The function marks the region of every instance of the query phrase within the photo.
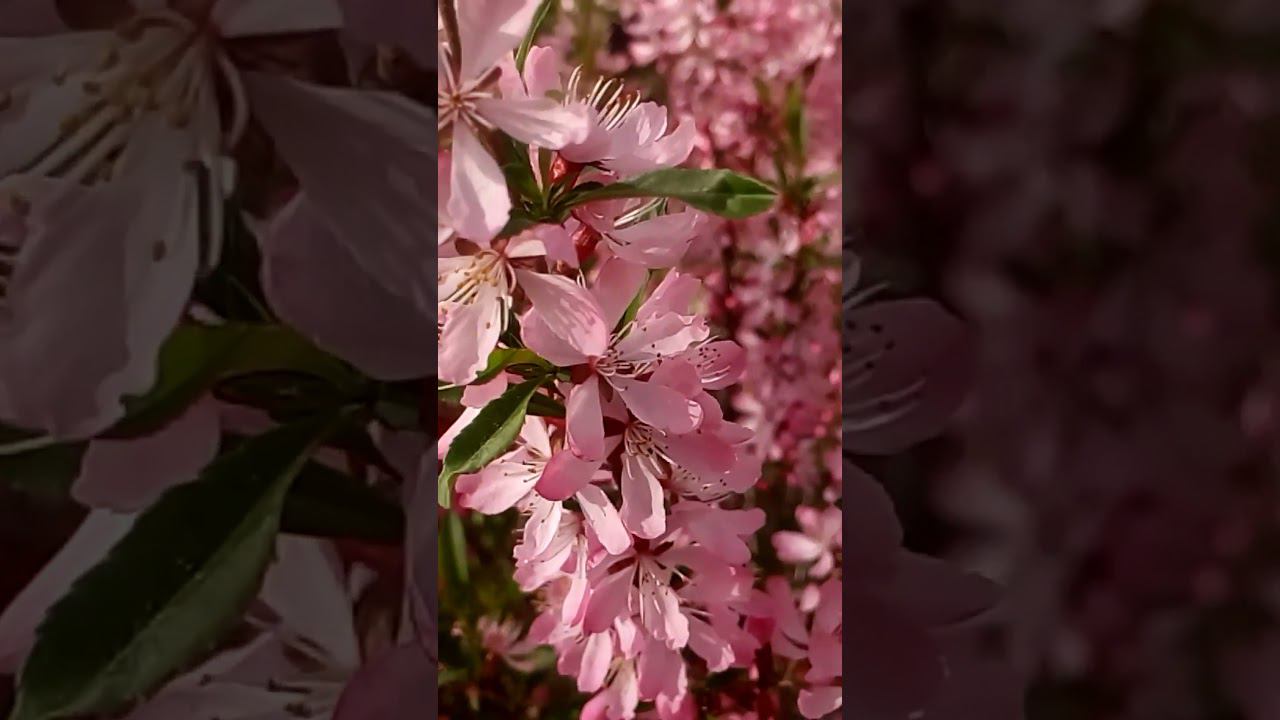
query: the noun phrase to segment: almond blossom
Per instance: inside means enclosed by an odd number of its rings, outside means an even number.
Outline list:
[[[425,299],[420,262],[409,262],[427,226],[425,165],[436,148],[426,110],[398,94],[327,87],[261,70],[241,48],[244,43],[278,35],[341,28],[343,16],[336,0],[264,11],[264,2],[224,0],[197,8],[160,2],[137,6],[115,28],[72,33],[58,26],[27,37],[0,39],[8,64],[0,79],[0,188],[6,217],[22,219],[22,231],[4,235],[11,260],[1,292],[0,417],[62,437],[88,437],[121,416],[120,397],[145,391],[153,381],[156,349],[182,315],[196,277],[218,263],[227,200],[238,183],[236,153],[252,120],[268,130],[320,219],[364,268],[379,275],[396,294]],[[353,177],[368,193],[368,203],[350,203],[346,192]]]
[[[582,140],[588,130],[584,114],[546,97],[499,97],[500,60],[516,48],[538,5],[537,0],[478,0],[462,2],[458,8],[452,0],[444,0],[438,8],[447,43],[440,44],[439,130],[452,129],[453,150],[450,180],[452,194],[446,208],[458,231],[475,242],[486,243],[506,225],[512,207],[500,167],[483,140],[486,131],[497,127],[523,143],[554,149]]]

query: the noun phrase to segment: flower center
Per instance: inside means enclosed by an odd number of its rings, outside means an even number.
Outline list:
[[[97,55],[82,55],[78,62],[57,69],[50,78],[54,86],[79,95],[72,111],[61,120],[56,140],[34,156],[21,172],[43,176],[62,177],[86,183],[110,180],[126,157],[141,119],[159,115],[174,129],[190,128],[201,136],[199,145],[213,151],[219,143],[218,104],[215,82],[219,71],[226,80],[233,103],[230,142],[237,140],[247,122],[247,107],[239,75],[209,37],[180,15],[168,11],[138,15],[113,33]],[[215,117],[214,125],[200,125],[196,118]]]
[[[613,130],[621,126],[640,103],[641,97],[639,93],[624,93],[625,87],[622,82],[612,79],[598,78],[589,93],[582,93],[582,66],[578,65],[572,72],[565,89],[565,102],[582,101],[596,111],[599,125],[606,130]]]
[[[509,297],[514,287],[513,271],[508,264],[499,254],[489,251],[485,251],[473,256],[472,262],[464,269],[459,271],[460,277],[457,281],[456,287],[442,299],[446,302],[461,304],[469,304],[475,301],[485,286],[497,287],[504,297]]]

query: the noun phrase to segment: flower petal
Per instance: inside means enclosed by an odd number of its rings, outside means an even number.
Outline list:
[[[601,489],[593,485],[589,484],[580,489],[575,496],[588,524],[607,551],[613,555],[620,554],[631,546],[631,538],[612,503]]]
[[[603,311],[590,293],[571,279],[563,276],[537,273],[525,270],[516,270],[519,286],[525,291],[541,319],[549,330],[580,353],[589,357],[601,356],[607,348],[611,328],[606,326]]]
[[[502,331],[503,313],[505,309],[497,288],[488,284],[480,286],[478,293],[469,303],[451,308],[444,319],[444,326],[438,345],[438,370],[440,379],[448,383],[463,384],[470,382],[487,367],[489,355],[496,346]]]
[[[531,309],[521,320],[521,329],[526,346],[545,359],[560,367],[568,367],[586,363],[588,358],[565,340],[551,330],[536,309]]]
[[[170,488],[196,479],[209,461],[216,456],[220,441],[220,419],[216,403],[208,399],[194,405],[164,428],[148,436],[125,440],[94,440],[90,442],[71,492],[76,501],[89,507],[127,512],[142,510]]]
[[[538,0],[465,0],[457,4],[461,48],[460,81],[464,82],[476,79],[499,61],[502,56],[514,50],[523,37],[539,4]]]
[[[578,676],[578,689],[582,692],[595,692],[602,687],[613,658],[613,645],[611,633],[606,631],[590,635],[587,639]]]
[[[702,417],[702,408],[697,402],[689,399],[676,390],[651,382],[637,381],[619,377],[613,377],[612,384],[636,418],[649,425],[668,432],[678,434],[690,432],[697,427]]]
[[[662,535],[666,530],[666,517],[663,490],[653,464],[648,462],[643,458],[628,454],[623,455],[623,472],[620,485],[622,497],[621,517],[626,527],[639,538],[652,539]]]
[[[592,375],[581,383],[573,387],[569,394],[566,405],[566,425],[569,445],[578,456],[584,459],[603,460],[605,456],[604,429],[598,376]]]
[[[627,611],[631,588],[632,569],[626,569],[607,575],[595,584],[588,599],[583,626],[584,631],[590,633],[603,632],[611,626],[616,618],[622,616]]]
[[[423,248],[436,224],[434,185],[437,144],[433,115],[425,108],[395,93],[316,86],[269,74],[247,72],[242,74],[255,118],[261,121],[318,213],[356,260],[390,292],[410,299],[426,311],[435,298],[430,282],[431,252]],[[453,192],[455,200],[469,190],[458,182],[459,173],[468,176],[475,159],[467,149],[467,137],[454,150]],[[501,215],[493,232],[506,223],[506,211],[495,206],[487,211],[490,216]],[[500,172],[479,146],[474,149],[487,160],[501,185]],[[449,206],[455,222],[463,219]]]
[[[601,460],[587,460],[579,457],[570,450],[565,449],[553,456],[547,463],[535,487],[539,495],[549,500],[558,501],[568,499],[588,484],[596,470],[600,467]]]
[[[363,372],[379,380],[396,381],[436,374],[437,352],[433,328],[436,318],[405,298],[394,295],[360,265],[349,248],[338,240],[305,195],[300,195],[276,216],[263,240],[263,286],[270,305],[280,318],[311,339],[316,345],[352,363]],[[429,248],[422,245],[423,262],[427,262]]]
[[[423,647],[413,644],[403,644],[384,653],[365,664],[346,685],[333,715],[333,720],[398,720],[405,717],[436,718],[437,711],[436,674],[438,669]]]
[[[683,257],[704,219],[700,213],[693,211],[682,211],[649,219],[621,229],[616,229],[607,235],[610,246],[618,256],[647,268],[667,268],[675,266]]]
[[[643,267],[615,257],[607,259],[600,269],[592,286],[591,291],[602,309],[606,325],[611,329],[616,326],[647,280],[648,274]]]
[[[483,98],[475,102],[477,111],[481,116],[520,142],[549,149],[557,149],[579,141],[585,137],[589,130],[587,118],[578,106],[570,105],[566,106],[551,98],[512,99],[508,98]]]

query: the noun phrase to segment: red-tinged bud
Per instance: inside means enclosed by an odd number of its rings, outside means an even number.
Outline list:
[[[579,264],[584,263],[594,252],[602,237],[602,235],[594,229],[584,223],[573,235],[573,240],[577,252]]]

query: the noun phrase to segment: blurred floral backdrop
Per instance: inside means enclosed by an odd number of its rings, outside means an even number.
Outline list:
[[[1038,719],[1263,720],[1280,716],[1280,539],[1277,510],[1280,329],[1277,324],[1280,186],[1275,170],[1280,139],[1280,6],[1269,2],[1174,0],[1033,1],[1013,3],[959,0],[950,2],[885,2],[853,11],[845,112],[847,151],[867,265],[896,291],[935,295],[961,315],[975,335],[978,358],[972,396],[945,436],[885,463],[881,474],[908,507],[908,543],[980,570],[1006,586],[1001,643],[1030,685],[1026,715]]]

